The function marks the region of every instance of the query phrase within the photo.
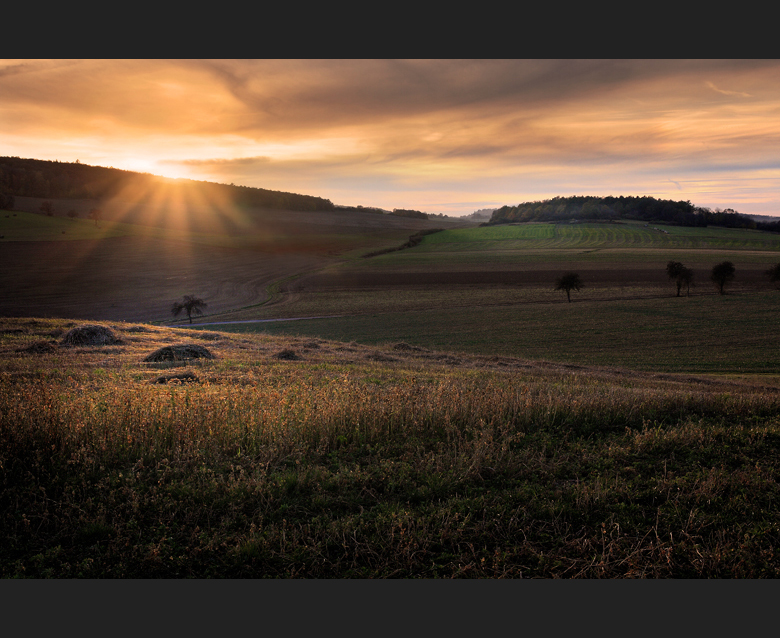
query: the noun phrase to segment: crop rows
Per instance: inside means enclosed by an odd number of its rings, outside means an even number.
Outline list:
[[[780,250],[780,237],[765,232],[719,228],[694,229],[670,226],[654,226],[633,224],[529,224],[449,230],[426,237],[421,246],[422,250],[437,251],[549,250],[558,249],[628,249],[641,248],[685,250],[691,249],[730,250]]]

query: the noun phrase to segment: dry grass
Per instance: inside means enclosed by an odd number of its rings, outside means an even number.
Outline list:
[[[123,343],[114,333],[111,329],[103,325],[91,324],[86,324],[77,326],[69,330],[63,337],[61,343],[68,346],[91,346],[114,345]]]
[[[773,385],[541,363],[506,357],[455,356],[398,343],[373,347],[322,340],[204,333],[215,358],[145,363],[151,351],[198,337],[197,332],[117,323],[109,325],[123,344],[26,352],[26,347],[74,326],[63,321],[20,319],[0,322],[0,525],[5,542],[0,553],[2,577],[261,577],[778,577],[780,563],[774,551],[780,536],[776,506],[780,473],[780,391]],[[289,350],[297,360],[277,356]]]
[[[186,361],[192,359],[213,359],[214,355],[204,346],[197,344],[179,344],[170,346],[164,346],[144,357],[144,362]]]

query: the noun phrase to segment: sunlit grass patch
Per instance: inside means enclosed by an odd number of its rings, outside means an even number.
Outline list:
[[[50,354],[21,353],[17,345],[68,326],[63,320],[3,320],[0,347],[0,525],[5,542],[0,550],[0,572],[5,577],[725,577],[778,577],[780,563],[776,557],[780,391],[772,385],[551,364],[505,357],[446,354],[397,340],[377,347],[317,339],[226,334],[207,342],[220,356],[170,370],[148,369],[143,356],[171,341],[193,338],[190,331],[112,323],[123,344],[109,348],[78,348]],[[197,376],[196,382],[152,383],[158,376]],[[275,358],[287,348],[300,359]]]

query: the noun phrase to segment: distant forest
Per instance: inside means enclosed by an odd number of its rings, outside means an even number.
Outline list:
[[[571,196],[520,204],[516,206],[505,206],[494,211],[488,225],[537,221],[551,222],[562,221],[605,221],[625,219],[694,227],[717,226],[755,229],[780,232],[780,222],[758,222],[731,209],[722,210],[697,207],[686,201],[663,200],[650,197],[615,197]]]
[[[323,198],[251,187],[230,185],[186,179],[171,180],[150,174],[84,164],[9,157],[0,157],[0,202],[8,203],[13,196],[60,199],[110,199],[124,192],[151,193],[162,183],[174,184],[179,187],[196,189],[203,196],[223,199],[227,198],[236,204],[251,205],[275,209],[301,211],[331,211],[336,209],[331,201]]]

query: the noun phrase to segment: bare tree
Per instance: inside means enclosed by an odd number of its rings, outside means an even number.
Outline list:
[[[572,289],[578,291],[583,287],[583,283],[579,275],[576,273],[570,272],[572,273],[566,273],[556,280],[555,290],[563,290],[566,292],[568,301],[570,304],[570,293]]]
[[[206,302],[199,298],[194,296],[186,295],[181,302],[174,302],[171,309],[173,316],[176,317],[183,311],[185,311],[189,319],[189,323],[192,324],[192,314],[201,315],[203,314],[202,308],[207,306]]]

